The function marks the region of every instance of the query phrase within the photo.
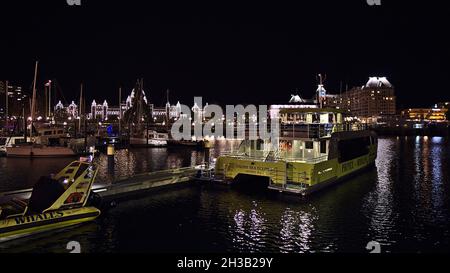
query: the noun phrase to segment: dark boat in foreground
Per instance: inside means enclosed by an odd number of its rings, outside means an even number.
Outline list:
[[[97,208],[88,205],[90,197],[91,188],[97,174],[97,169],[93,164],[82,161],[74,161],[53,177],[42,177],[34,187],[32,194],[29,200],[25,200],[13,199],[7,204],[0,206],[0,242],[7,241],[48,231],[75,225],[96,219],[102,213]]]

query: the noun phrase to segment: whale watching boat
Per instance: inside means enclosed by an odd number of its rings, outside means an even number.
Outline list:
[[[263,140],[244,140],[238,149],[221,155],[216,159],[214,180],[226,182],[231,182],[240,175],[247,175],[259,177],[269,178],[269,189],[284,192],[302,195],[306,195],[343,180],[361,171],[374,166],[377,155],[378,140],[376,133],[368,129],[366,125],[351,117],[348,112],[335,108],[322,108],[322,104],[316,105],[297,104],[297,105],[276,106],[276,114],[271,114],[271,118],[276,118],[280,120],[280,137],[274,142]]]
[[[222,155],[216,160],[215,177],[220,180],[231,181],[239,175],[248,175],[266,177],[270,179],[269,189],[297,194],[306,195],[334,183],[341,181],[349,176],[374,165],[377,155],[377,135],[362,124],[348,123],[343,121],[343,112],[336,109],[286,109],[280,111],[282,121],[281,123],[279,143],[274,150],[272,142],[261,140],[244,140],[237,151]]]
[[[100,214],[100,210],[92,206],[88,205],[90,199],[91,188],[97,174],[97,168],[91,163],[84,161],[74,161],[53,177],[42,177],[34,187],[31,196],[28,200],[12,199],[6,204],[0,206],[0,242],[7,241],[48,231],[61,228],[72,226],[96,219]]]

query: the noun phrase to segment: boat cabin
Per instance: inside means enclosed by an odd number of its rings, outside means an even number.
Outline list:
[[[345,116],[345,112],[338,109],[310,108],[302,109],[281,109],[279,114],[280,122],[280,137],[277,144],[273,145],[270,141],[258,140],[244,140],[237,151],[232,154],[239,157],[249,157],[256,160],[262,160],[266,161],[275,160],[283,160],[299,162],[319,162],[328,160],[330,152],[330,145],[333,133],[364,130],[367,128],[363,124],[352,122],[351,119]]]
[[[67,138],[67,134],[66,134],[64,129],[62,128],[38,128],[37,131],[36,144],[40,144],[50,146],[58,146],[63,144],[61,141],[62,139]]]

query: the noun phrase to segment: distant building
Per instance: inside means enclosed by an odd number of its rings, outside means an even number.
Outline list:
[[[3,120],[7,115],[9,118],[14,117],[22,116],[23,103],[28,103],[27,99],[28,97],[22,90],[20,86],[11,85],[8,81],[0,81],[0,116]]]
[[[340,105],[341,108],[350,112],[355,116],[367,122],[375,122],[379,119],[385,116],[396,115],[396,99],[394,87],[392,85],[385,77],[371,77],[365,86],[360,87],[356,87],[342,94]]]
[[[152,111],[152,117],[155,122],[160,123],[165,122],[168,116],[170,121],[171,120],[177,119],[180,117],[181,113],[181,105],[178,101],[176,105],[172,105],[168,102],[169,103],[166,103],[165,107],[155,107],[152,103],[151,107]]]
[[[423,122],[443,122],[447,121],[447,112],[450,111],[446,108],[423,108],[417,109],[409,109],[402,111],[402,112],[401,116],[408,121]]]
[[[440,109],[444,108],[449,109],[450,105],[450,102],[442,102],[437,104],[436,103],[435,108],[442,108]]]
[[[341,96],[339,95],[337,95],[327,94],[323,100],[323,108],[341,108],[342,102],[343,101]]]
[[[109,105],[107,101],[105,99],[104,102],[101,104],[97,104],[97,103],[94,99],[93,102],[91,104],[91,112],[88,118],[91,119],[96,119],[104,121],[108,120],[109,113],[108,112]]]
[[[133,107],[133,104],[135,96],[135,89],[133,89],[131,93],[123,103],[119,106],[110,106],[107,100],[102,103],[97,103],[95,99],[92,101],[90,110],[87,114],[88,119],[96,119],[101,121],[105,121],[122,118],[126,111]],[[147,97],[143,89],[143,99],[150,109],[152,116],[153,121],[162,123],[162,122],[166,121],[168,113],[169,119],[176,119],[180,117],[181,111],[181,105],[179,101],[176,105],[172,105],[169,103],[162,107],[156,107],[148,101]]]
[[[2,119],[6,117],[6,91],[7,93],[6,81],[0,81],[0,116]]]

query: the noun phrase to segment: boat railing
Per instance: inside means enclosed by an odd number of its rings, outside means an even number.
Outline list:
[[[357,131],[368,130],[368,124],[346,123],[342,124],[282,124],[280,132],[282,137],[299,138],[303,138],[314,139],[326,137],[331,137],[332,134],[338,132],[344,132]]]
[[[310,163],[317,163],[328,160],[328,155],[322,155],[324,156],[314,157],[306,157],[290,156],[280,157],[279,160],[292,161]]]
[[[233,158],[237,159],[248,160],[252,160],[256,161],[265,162],[292,161],[310,163],[317,163],[328,160],[328,155],[323,155],[316,157],[307,157],[295,156],[289,155],[278,150],[276,151],[259,151],[262,153],[257,153],[251,152],[253,153],[233,152],[230,151],[226,152],[222,152],[220,156],[224,156]]]

